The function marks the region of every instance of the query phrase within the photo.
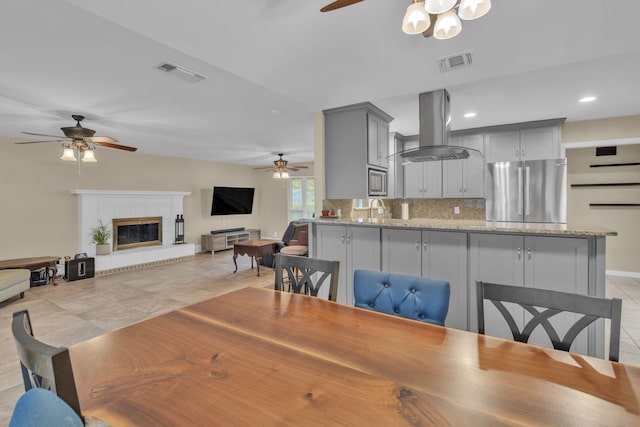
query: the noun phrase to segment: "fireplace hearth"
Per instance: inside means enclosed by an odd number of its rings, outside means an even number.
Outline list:
[[[114,232],[113,235],[113,250],[115,251],[134,248],[158,245],[162,245],[162,217],[140,217],[138,218],[113,218],[112,223]]]

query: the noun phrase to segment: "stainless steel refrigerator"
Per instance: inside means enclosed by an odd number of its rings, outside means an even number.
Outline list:
[[[566,211],[567,183],[566,159],[515,161],[490,163],[486,164],[487,176],[485,192],[486,202],[486,221],[534,222],[539,223],[566,223]]]

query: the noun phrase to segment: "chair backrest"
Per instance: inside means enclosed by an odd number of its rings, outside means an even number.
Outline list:
[[[433,324],[443,326],[448,312],[450,295],[450,282],[415,276],[368,270],[355,270],[354,275],[354,288],[355,306]]]
[[[484,300],[490,300],[505,319],[512,333],[514,340],[526,343],[535,329],[540,325],[545,330],[555,349],[568,351],[578,334],[589,325],[599,318],[611,318],[609,354],[609,360],[618,361],[619,355],[622,301],[618,298],[608,299],[543,289],[531,288],[519,286],[503,285],[476,281],[477,293],[478,333],[483,334],[485,330],[484,319]],[[564,337],[560,338],[558,332],[548,319],[561,312],[569,312],[583,315],[568,329]],[[516,303],[533,316],[520,330],[515,320],[503,302]]]
[[[299,235],[303,232],[308,232],[308,222],[291,221],[289,224],[283,235],[282,240],[286,245],[290,245],[290,240],[300,240]],[[301,243],[295,243],[298,244],[303,244]]]
[[[276,258],[275,285],[276,290],[284,290],[286,284],[293,293],[302,293],[314,296],[318,296],[318,292],[325,282],[328,282],[329,290],[328,299],[332,301],[336,301],[339,275],[339,261],[334,261],[277,253]]]
[[[44,426],[75,427],[84,427],[83,421],[79,416],[67,403],[50,391],[38,388],[32,388],[20,397],[14,409],[9,425],[9,427]]]
[[[80,416],[81,412],[70,359],[68,349],[63,347],[53,347],[34,339],[28,310],[23,310],[13,314],[12,331],[21,367],[25,389],[26,392],[33,388],[41,388],[49,390],[55,393],[62,399]]]

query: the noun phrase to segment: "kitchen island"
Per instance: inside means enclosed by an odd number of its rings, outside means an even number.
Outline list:
[[[514,223],[465,220],[415,219],[410,220],[390,219],[319,219],[312,223],[310,250],[311,256],[340,261],[340,275],[337,302],[353,305],[353,272],[357,269],[372,269],[427,277],[449,281],[452,288],[446,326],[477,332],[475,281],[480,280],[497,283],[549,289],[601,297],[605,296],[605,236],[615,236],[616,232],[599,227],[560,224]],[[601,320],[580,335],[571,351],[601,357],[604,353],[604,322]],[[486,306],[487,334],[511,339],[509,328],[500,321],[500,315],[493,306]],[[544,335],[532,336],[532,343],[551,346]],[[524,311],[519,317],[524,321]]]

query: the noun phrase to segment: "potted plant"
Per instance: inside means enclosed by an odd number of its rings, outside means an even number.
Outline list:
[[[111,236],[111,230],[108,224],[107,225],[103,224],[102,220],[98,220],[99,225],[91,229],[91,237],[93,242],[96,243],[96,255],[106,255],[110,253],[110,247],[109,240]]]

